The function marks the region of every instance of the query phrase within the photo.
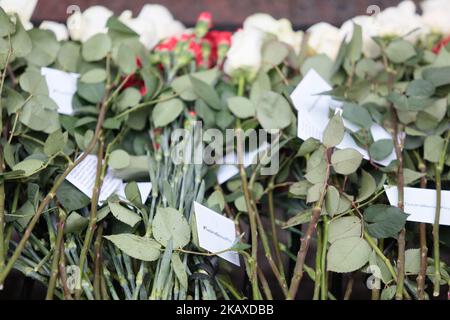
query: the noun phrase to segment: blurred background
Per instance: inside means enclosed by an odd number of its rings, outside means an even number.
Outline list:
[[[241,26],[244,19],[251,14],[259,12],[268,13],[277,18],[286,18],[291,21],[296,29],[302,29],[321,21],[337,25],[355,16],[368,14],[367,8],[372,5],[378,5],[382,10],[390,6],[397,5],[402,0],[280,0],[276,1],[272,0],[159,0],[153,1],[141,0],[40,0],[33,16],[33,21],[38,22],[45,20],[51,20],[63,22],[68,18],[67,8],[71,5],[78,5],[82,11],[93,5],[103,5],[118,14],[125,10],[131,9],[134,14],[138,13],[144,4],[150,3],[155,4],[161,4],[167,7],[177,20],[179,20],[189,27],[194,25],[199,13],[203,11],[208,11],[212,13],[216,28],[233,30]],[[416,4],[421,1],[415,0]]]

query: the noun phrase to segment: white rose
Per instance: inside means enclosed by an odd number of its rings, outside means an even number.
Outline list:
[[[58,41],[61,41],[68,40],[69,36],[69,35],[66,25],[51,21],[43,21],[40,26],[39,28],[41,29],[48,30],[52,31],[55,35]]]
[[[276,36],[278,40],[287,44],[291,46],[297,54],[300,50],[300,48],[303,37],[303,32],[300,31],[296,32],[293,30],[292,25],[287,19],[283,19],[277,20],[268,14],[262,13],[258,13],[248,17],[243,24],[243,29],[254,28],[261,30],[262,32]]]
[[[69,31],[70,37],[74,40],[78,40],[82,42],[86,41],[94,35],[100,33],[106,33],[107,29],[106,25],[108,20],[113,14],[113,12],[106,8],[102,6],[93,6],[82,12],[76,12],[69,17],[67,21],[67,27]]]
[[[265,33],[270,33],[276,35],[279,25],[278,20],[277,20],[270,15],[269,14],[261,13],[256,13],[246,18],[243,23],[243,27],[244,29],[253,28],[259,29]]]
[[[294,31],[292,27],[292,25],[290,21],[286,19],[281,19],[278,21],[279,25],[277,35],[278,40],[287,44],[291,46],[297,54],[300,52],[301,46],[303,39],[304,33],[301,31]]]
[[[308,45],[318,54],[325,54],[333,60],[335,60],[337,56],[343,37],[339,29],[327,23],[321,22],[310,27],[307,32],[310,34]]]
[[[0,0],[0,5],[6,13],[11,14],[16,13],[19,17],[19,18],[25,29],[30,30],[33,26],[30,21],[34,11],[37,4],[37,0]]]
[[[261,30],[254,28],[240,29],[232,36],[232,44],[227,54],[227,58],[224,67],[225,73],[231,76],[234,76],[240,72],[245,73],[248,78],[252,79],[260,69],[262,61],[262,47],[264,42],[265,34]]]
[[[341,33],[346,39],[348,41],[352,40],[354,24],[360,25],[362,29],[363,47],[363,52],[366,57],[370,58],[374,58],[378,57],[382,53],[380,48],[373,39],[373,37],[378,35],[378,26],[373,16],[359,16],[345,22],[341,28]]]
[[[378,35],[382,37],[397,36],[405,36],[405,39],[414,43],[419,39],[421,35],[427,32],[427,28],[424,23],[422,17],[416,13],[416,7],[413,1],[403,1],[396,7],[390,7],[383,11],[375,17],[376,23],[378,26]]]
[[[440,33],[444,35],[450,35],[450,16],[449,18],[450,10],[450,1],[446,0],[427,0],[421,3],[423,13],[422,16],[424,23],[430,28],[432,32]]]
[[[182,23],[174,19],[171,13],[163,6],[154,4],[156,5],[145,5],[141,10],[139,14],[136,18],[133,18],[131,11],[124,11],[119,18],[119,20],[140,35],[140,40],[146,48],[151,49],[159,42],[164,39],[181,34],[185,29]]]

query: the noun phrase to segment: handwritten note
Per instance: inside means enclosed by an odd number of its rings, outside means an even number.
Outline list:
[[[307,140],[309,138],[313,138],[322,141],[324,131],[330,119],[329,115],[330,109],[336,113],[342,111],[342,102],[334,100],[331,96],[324,95],[319,94],[333,89],[315,70],[310,70],[290,96],[298,113],[298,137],[303,140]],[[346,132],[342,142],[336,147],[340,149],[352,148],[361,153],[366,160],[370,159],[368,152],[364,149],[358,146],[350,134]],[[383,139],[392,139],[391,135],[382,127],[377,124],[373,124],[370,130],[375,141]],[[387,158],[376,162],[387,167],[391,161],[396,159],[394,151]],[[360,128],[344,119],[344,124],[347,129],[353,132],[357,132]]]
[[[235,226],[233,221],[194,201],[194,206],[199,243],[202,248],[211,252],[215,253],[229,249],[233,246],[236,240],[236,233]],[[227,251],[218,254],[218,256],[240,267],[239,257],[238,253],[233,251]]]
[[[92,199],[92,194],[95,183],[97,167],[97,157],[94,155],[88,155],[80,164],[73,169],[66,179],[87,196]],[[100,191],[99,200],[99,204],[107,200],[112,194],[116,194],[124,199],[126,198],[125,193],[125,184],[121,179],[114,176],[111,170],[108,169],[105,175]],[[152,185],[150,182],[142,182],[137,183],[143,203],[147,199],[151,191]]]
[[[409,214],[407,220],[410,221],[433,224],[435,219],[436,201],[436,190],[432,189],[426,189],[406,187],[404,190],[404,209],[405,213]],[[450,191],[441,191],[441,201],[440,224],[450,226]],[[391,205],[397,205],[398,195],[397,187],[384,185],[384,188]]]

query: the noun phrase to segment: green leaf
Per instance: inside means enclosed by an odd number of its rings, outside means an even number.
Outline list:
[[[77,44],[72,42],[65,42],[61,47],[58,54],[57,59],[58,62],[61,66],[62,70],[69,72],[77,72],[77,65],[79,60],[81,47]]]
[[[174,79],[171,85],[172,89],[184,100],[191,101],[195,100],[199,97],[194,91],[192,83],[189,77],[194,77],[201,80],[207,84],[212,85],[216,80],[218,76],[218,69],[211,69],[211,70],[194,73],[190,75],[185,75]]]
[[[141,217],[136,213],[122,206],[118,203],[114,202],[109,202],[108,204],[111,211],[115,218],[131,227],[134,227],[140,220],[141,222]]]
[[[30,70],[24,73],[20,78],[19,82],[22,89],[32,95],[49,95],[47,84],[44,76],[42,76],[39,72]]]
[[[268,91],[262,94],[256,106],[256,115],[258,120],[263,128],[267,130],[274,129],[282,129],[287,128],[291,124],[292,120],[292,113],[291,108],[289,104],[283,96],[277,93],[270,91]]]
[[[343,107],[343,115],[342,113],[343,118],[357,125],[362,128],[369,130],[373,123],[370,113],[364,108],[358,105],[351,103],[346,103]]]
[[[133,181],[134,182],[127,183],[125,187],[125,193],[127,200],[134,204],[135,206],[140,207],[141,207],[143,203],[142,202],[140,191],[137,183]]]
[[[90,198],[88,197],[79,190],[69,182],[65,180],[58,189],[56,193],[57,199],[68,212],[78,210],[87,206],[90,204]]]
[[[145,237],[140,237],[136,235],[132,234],[116,234],[118,235],[103,236],[110,241],[122,251],[129,256],[139,260],[146,261],[156,261],[160,256],[160,250],[161,246],[157,242],[152,239]]]
[[[361,163],[363,158],[361,154],[357,151],[353,149],[347,148],[349,149],[338,150],[334,152],[331,158],[331,162],[335,171],[340,174],[345,175],[349,175],[355,172],[359,167]]]
[[[426,80],[430,81],[435,87],[439,87],[450,84],[450,67],[441,67],[439,68],[431,68],[424,70],[423,74],[423,78]]]
[[[345,128],[341,117],[338,113],[332,117],[324,131],[323,136],[323,143],[327,148],[331,148],[337,146],[342,140],[344,136],[345,130]]]
[[[404,184],[407,185],[411,184],[415,182],[422,177],[426,175],[426,173],[423,173],[417,172],[407,168],[404,168]]]
[[[120,150],[116,150],[111,153],[109,159],[108,164],[112,169],[119,170],[127,168],[130,165],[131,159],[129,155],[126,151],[122,150],[118,149]]]
[[[306,75],[313,68],[325,81],[330,81],[333,73],[334,63],[327,55],[323,54],[319,54],[311,57],[308,57],[302,65],[301,70],[302,75]]]
[[[132,51],[128,45],[122,44],[119,47],[117,55],[116,63],[117,63],[121,71],[125,74],[131,74],[135,72],[137,67],[136,62],[136,56]]]
[[[320,199],[321,195],[324,191],[324,186],[325,188],[324,182],[315,184],[308,189],[308,192],[306,202],[308,203],[312,203],[317,201]]]
[[[392,300],[394,297],[396,293],[396,289],[397,287],[396,285],[392,285],[392,286],[387,287],[382,290],[381,296],[381,300]]]
[[[132,107],[138,104],[142,97],[139,91],[135,88],[130,87],[126,89],[119,95],[117,103],[119,111],[120,112],[130,107]]]
[[[95,104],[100,103],[103,98],[104,93],[105,89],[105,84],[103,83],[91,84],[80,82],[78,84],[77,93],[80,97],[86,100],[91,103]]]
[[[190,79],[194,92],[201,98],[211,107],[216,110],[222,110],[223,108],[221,100],[213,86],[201,80],[196,77],[190,76]]]
[[[364,212],[364,220],[366,224],[366,228],[369,234],[375,238],[380,239],[392,237],[396,237],[399,232],[404,228],[406,221],[407,215],[398,208],[397,207],[379,204],[368,207]]]
[[[107,34],[100,33],[95,35],[90,38],[83,44],[82,49],[82,55],[85,60],[89,62],[102,60],[111,50],[112,45],[111,40]]]
[[[392,152],[394,147],[391,139],[383,139],[376,141],[370,145],[369,149],[369,153],[372,159],[379,161],[380,161],[388,157]]]
[[[223,195],[222,192],[218,191],[214,191],[209,197],[207,201],[207,205],[211,208],[217,206],[220,210],[221,211],[224,209],[225,205],[225,200]]]
[[[181,287],[187,289],[188,283],[188,279],[186,270],[185,266],[181,260],[179,254],[177,253],[173,253],[171,258],[172,266],[174,270],[176,276],[180,283]]]
[[[426,138],[424,144],[424,159],[430,162],[434,163],[438,163],[440,160],[441,155],[444,151],[445,141],[442,137],[435,135],[431,135]]]
[[[255,107],[252,102],[248,99],[244,97],[239,97],[235,96],[237,97],[232,97],[227,99],[227,101],[228,107],[235,116],[239,118],[244,119],[252,117],[255,115]]]
[[[333,216],[337,211],[339,207],[339,203],[340,199],[339,191],[333,186],[329,186],[327,189],[325,197],[325,206],[327,213],[331,216]]]
[[[106,78],[106,70],[105,70],[101,68],[96,68],[88,71],[81,76],[80,81],[86,83],[96,83],[103,82]]]
[[[435,87],[431,81],[424,80],[420,79],[416,80],[414,80],[410,82],[407,88],[406,93],[408,96],[416,97],[420,97],[427,98],[432,96],[435,92]]]
[[[18,163],[13,167],[13,171],[20,170],[24,171],[24,172],[23,176],[28,177],[32,175],[38,171],[44,166],[44,162],[42,160],[34,159],[28,159],[27,160],[23,160],[23,161]]]
[[[158,208],[152,224],[152,229],[154,238],[160,243],[164,246],[167,246],[168,241],[172,239],[174,248],[181,248],[185,246],[189,243],[190,239],[190,228],[188,223],[185,217],[178,211],[172,208],[168,207],[169,208]]]
[[[50,65],[55,61],[57,56],[60,49],[60,44],[57,40],[53,32],[46,30],[37,29],[33,29],[28,32],[32,42],[32,49],[30,53],[25,57],[28,63],[36,65],[40,67],[44,67]]]
[[[7,13],[0,7],[0,38],[13,34],[15,31],[15,27],[13,23],[11,21]]]
[[[276,66],[280,64],[288,57],[289,51],[287,45],[279,41],[269,41],[263,46],[262,53],[262,62],[264,71],[268,71]]]
[[[347,237],[349,238],[339,239],[332,243],[328,251],[327,258],[327,270],[329,271],[341,273],[347,273],[355,271],[361,268],[368,262],[371,252],[370,246],[362,237]]]
[[[390,60],[395,63],[403,63],[415,56],[416,56],[416,52],[414,46],[409,42],[405,40],[401,39],[393,41],[387,46],[386,50],[386,54],[389,60]]]
[[[353,26],[353,35],[348,47],[348,57],[350,61],[354,63],[358,61],[360,58],[362,54],[363,44],[362,29],[359,25],[354,23]]]
[[[68,134],[67,132],[63,133],[59,130],[56,131],[50,134],[46,140],[44,147],[44,153],[48,156],[52,156],[63,150],[68,140]]]
[[[167,101],[158,103],[155,107],[152,112],[152,117],[155,127],[164,127],[175,120],[182,112],[184,108],[184,103],[179,99],[175,98]]]
[[[89,223],[89,219],[80,215],[76,212],[72,212],[67,218],[64,229],[64,234],[69,234],[73,233],[78,234],[82,232],[88,225]]]
[[[284,223],[282,229],[286,229],[297,226],[297,225],[304,224],[310,222],[312,213],[312,209],[307,209],[300,212],[296,215]]]
[[[298,151],[296,156],[301,157],[302,157],[318,149],[320,145],[320,142],[317,140],[313,138],[309,138],[303,142],[300,147]]]
[[[15,34],[11,37],[11,42],[15,57],[24,57],[30,53],[32,49],[32,43],[30,38],[28,34],[24,28],[18,16],[16,16],[16,30]]]
[[[42,131],[49,134],[55,131],[60,129],[59,116],[57,112],[57,106],[55,102],[47,96],[40,95],[38,96],[33,96],[23,107],[19,117],[19,121],[25,125],[33,130],[38,131]]]
[[[311,183],[305,180],[294,183],[294,184],[291,185],[289,189],[289,193],[295,196],[306,196],[309,188],[311,187]]]
[[[420,271],[420,258],[421,254],[420,253],[420,249],[407,249],[405,253],[405,270],[406,274],[418,274]]]
[[[356,202],[362,202],[369,198],[376,190],[377,187],[375,179],[369,173],[364,170],[362,170],[361,182],[360,187],[358,191],[358,196],[356,200]]]
[[[328,239],[331,244],[338,240],[353,237],[360,237],[362,233],[362,224],[360,219],[354,216],[347,217],[343,217],[335,220],[333,220],[329,223],[329,228]]]

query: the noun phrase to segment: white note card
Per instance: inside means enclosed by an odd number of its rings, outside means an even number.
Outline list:
[[[66,179],[87,196],[92,199],[92,192],[95,184],[97,165],[97,156],[93,155],[88,155],[85,159],[70,172]],[[121,179],[114,176],[113,171],[108,169],[104,178],[101,188],[98,203],[100,204],[108,199],[114,193],[126,200],[125,189],[125,184]],[[145,202],[151,191],[153,185],[149,182],[140,182],[137,183],[140,193],[142,201]]]
[[[407,219],[409,221],[433,224],[435,219],[436,201],[436,190],[432,189],[426,189],[406,187],[404,190],[404,211],[409,215]],[[441,201],[440,224],[450,226],[450,191],[441,191]],[[384,185],[384,188],[391,205],[397,205],[398,197],[397,187]]]
[[[49,95],[51,99],[55,101],[58,106],[58,113],[68,115],[72,115],[73,113],[72,103],[73,97],[77,90],[77,81],[80,75],[73,73],[69,73],[55,69],[49,68],[42,68],[41,73],[45,78],[49,91]]]
[[[95,184],[97,165],[97,156],[93,155],[88,155],[85,159],[70,172],[66,179],[87,196],[92,199],[92,194],[93,188]],[[99,199],[99,203],[105,201],[110,196],[117,190],[122,187],[123,183],[121,179],[115,177],[111,174],[110,170],[107,170],[100,192]]]
[[[215,253],[229,249],[235,244],[236,238],[236,232],[235,225],[233,221],[194,201],[194,207],[199,244],[202,248],[211,252]],[[239,254],[236,252],[232,251],[228,251],[223,253],[218,254],[218,256],[240,267]]]
[[[216,174],[218,183],[222,184],[229,180],[239,173],[238,166],[237,168],[238,162],[238,158],[236,153],[227,153],[222,160],[224,164],[220,166]],[[243,159],[243,163],[244,169],[253,164],[256,163],[255,157],[261,152],[266,150],[270,145],[264,142],[260,147],[255,150],[244,153]]]
[[[309,138],[313,138],[322,141],[324,131],[327,126],[330,119],[329,114],[330,109],[337,113],[342,111],[342,102],[334,100],[331,96],[319,95],[324,92],[332,90],[332,88],[315,70],[311,69],[292,93],[291,96],[293,103],[298,112],[298,137],[303,140],[307,140]],[[340,149],[352,148],[361,153],[365,159],[370,160],[368,152],[364,149],[358,146],[350,134],[346,132],[342,142],[336,147]],[[382,127],[375,122],[370,129],[375,141],[383,139],[392,139],[391,135]],[[374,161],[386,167],[391,161],[396,159],[394,150],[387,158],[380,161]],[[353,132],[357,132],[360,128],[348,121],[344,120],[344,124],[347,129]]]

